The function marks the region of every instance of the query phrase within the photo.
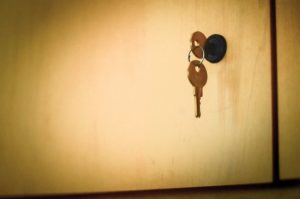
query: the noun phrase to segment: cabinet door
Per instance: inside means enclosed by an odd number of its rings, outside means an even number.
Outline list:
[[[137,0],[115,1],[54,1],[1,1],[0,12],[0,50],[0,91],[0,148],[0,195],[22,195],[58,193],[106,192],[115,191],[243,184],[270,182],[272,178],[272,152],[271,89],[269,1],[212,0],[190,1],[181,0],[167,1],[143,1]],[[191,34],[196,31],[201,31],[208,36],[215,33],[223,35],[228,43],[227,54],[221,62],[216,64],[204,62],[208,75],[208,81],[204,88],[201,100],[201,118],[195,118],[194,89],[187,79],[188,57]]]
[[[300,160],[299,156],[300,152],[300,118],[299,120],[300,110],[299,102],[300,94],[300,89],[299,85],[300,81],[300,71],[299,67],[300,63],[299,51],[298,47],[299,45],[300,25],[299,21],[300,15],[300,6],[299,1],[287,0],[278,0],[276,5],[277,17],[277,45],[278,51],[277,55],[278,59],[278,82],[279,124],[279,139],[280,161],[280,177],[283,179],[289,179],[300,178]]]

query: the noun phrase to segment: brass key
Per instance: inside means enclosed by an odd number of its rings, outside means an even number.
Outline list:
[[[204,54],[203,55],[203,50],[200,49],[205,47],[204,46],[204,45],[206,41],[206,37],[202,32],[196,31],[198,32],[194,32],[191,39],[191,44],[192,42],[191,49],[192,51],[195,56],[200,59],[203,58]],[[202,48],[199,48],[200,47]]]
[[[203,95],[203,88],[205,85],[207,81],[207,72],[205,67],[201,62],[197,60],[193,60],[192,62],[191,60],[188,70],[188,78],[190,82],[195,88],[196,108],[197,106],[196,113],[196,117],[200,117],[201,116],[200,107],[200,99]]]

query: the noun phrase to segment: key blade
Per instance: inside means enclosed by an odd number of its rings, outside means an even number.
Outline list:
[[[195,91],[196,105],[196,118],[200,118],[201,114],[200,109],[200,97],[201,99],[200,93],[200,89],[196,87],[195,86]]]

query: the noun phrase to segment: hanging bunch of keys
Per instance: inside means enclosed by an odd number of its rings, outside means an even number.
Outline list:
[[[188,55],[189,66],[188,69],[188,78],[190,82],[195,89],[195,93],[194,93],[196,101],[196,116],[198,119],[201,115],[200,108],[200,101],[203,94],[203,88],[207,82],[207,72],[205,67],[203,63],[204,59],[205,59],[211,63],[217,63],[221,61],[224,57],[226,53],[227,49],[227,45],[226,40],[222,35],[217,34],[213,34],[206,38],[204,34],[198,31],[193,33],[191,40],[192,44],[191,49]],[[191,52],[198,59],[191,61],[190,58]]]
[[[188,78],[190,82],[195,89],[194,96],[195,96],[196,106],[196,118],[199,118],[201,115],[200,107],[201,101],[200,103],[201,98],[203,95],[203,88],[205,85],[207,81],[207,72],[205,67],[203,63],[205,57],[204,46],[206,39],[205,35],[203,33],[199,32],[195,32],[192,36],[191,40],[192,44],[191,49],[188,55],[188,60],[190,63],[188,69]],[[190,55],[192,51],[193,52],[194,56],[202,60],[196,60],[190,61]]]

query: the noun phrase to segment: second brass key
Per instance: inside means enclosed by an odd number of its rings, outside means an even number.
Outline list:
[[[188,70],[188,78],[190,82],[195,88],[196,107],[196,117],[200,117],[201,116],[200,107],[200,100],[203,95],[203,88],[205,85],[207,81],[207,72],[205,66],[201,62],[197,60],[193,60],[190,64]]]

